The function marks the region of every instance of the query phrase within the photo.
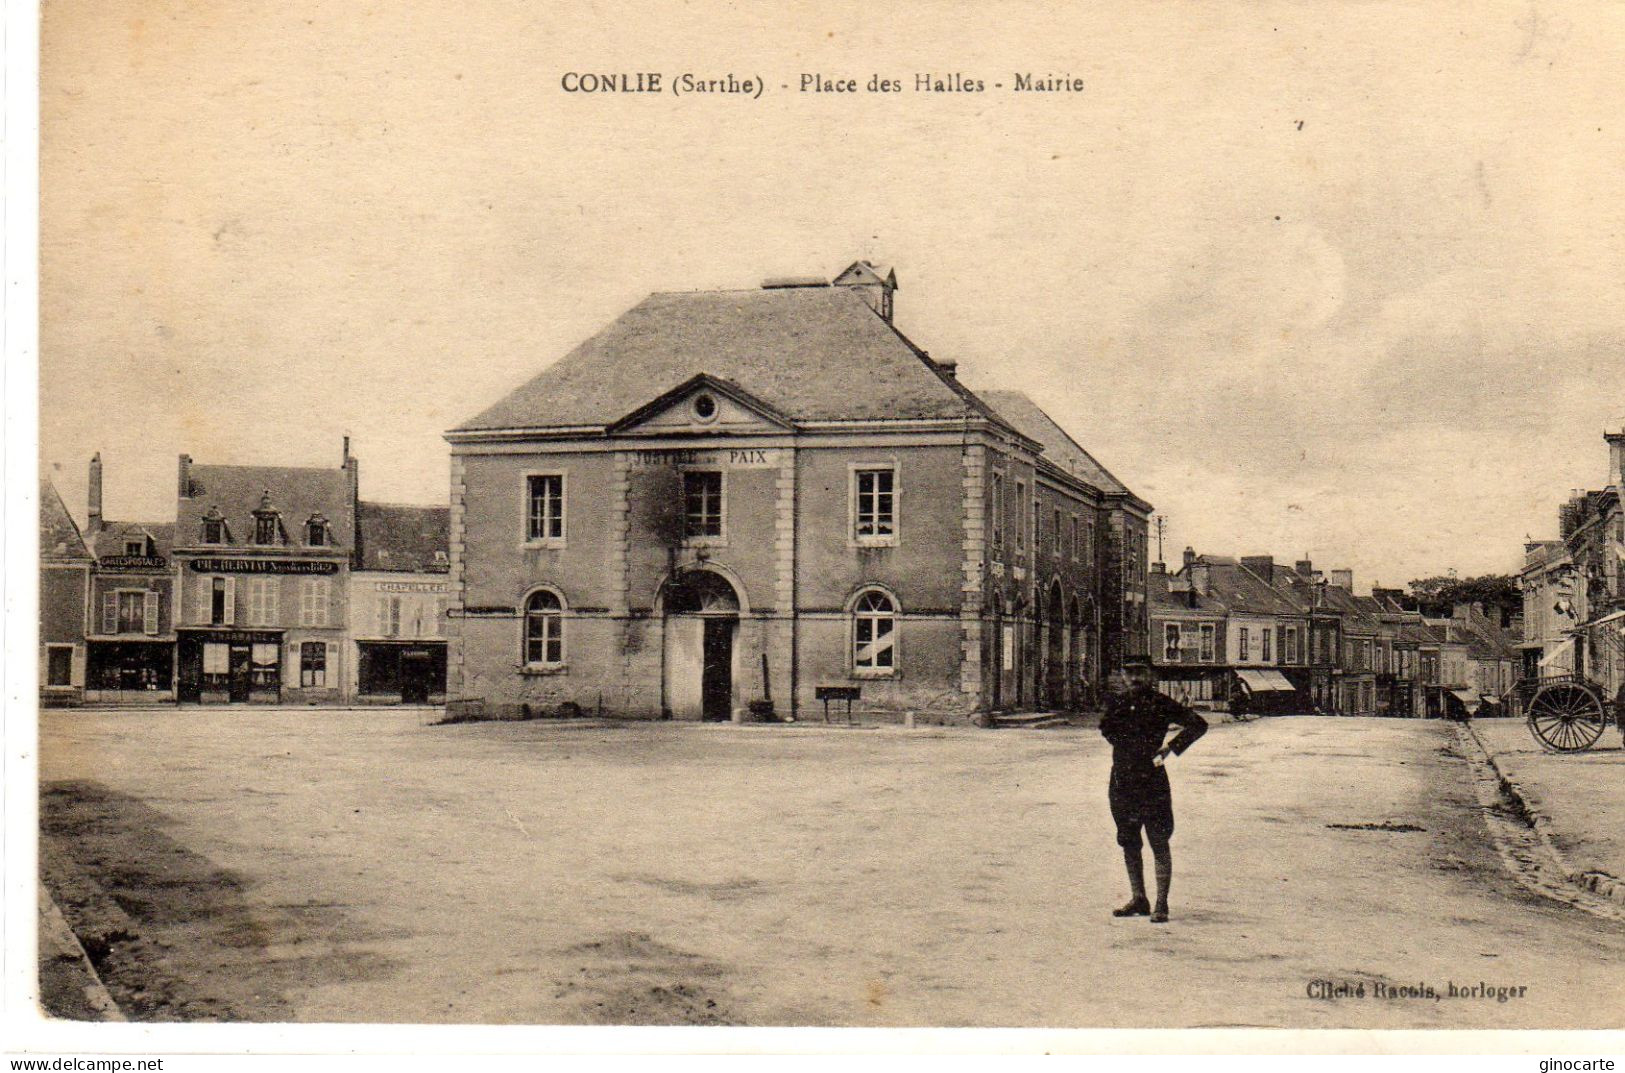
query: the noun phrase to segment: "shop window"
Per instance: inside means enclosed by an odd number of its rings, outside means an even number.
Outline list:
[[[723,474],[718,471],[688,471],[683,474],[683,485],[685,509],[684,520],[685,539],[693,540],[722,537],[724,530],[724,497]]]
[[[527,476],[527,520],[526,539],[530,542],[563,541],[565,530],[564,476],[560,474],[542,474]]]
[[[52,687],[72,687],[73,646],[69,645],[52,645],[47,647],[47,662],[46,685]]]
[[[869,590],[862,594],[854,606],[853,617],[853,666],[857,672],[888,673],[895,671],[896,607],[888,595],[876,590]]]
[[[203,648],[202,688],[211,691],[226,691],[229,687],[229,645],[222,643],[204,643]]]
[[[856,469],[854,476],[854,497],[855,537],[860,544],[893,544],[896,537],[896,476],[893,468]]]
[[[527,665],[535,667],[552,667],[563,664],[564,643],[563,630],[563,602],[557,594],[548,590],[539,590],[531,595],[526,604],[524,624],[524,657]]]
[[[326,643],[318,641],[314,642],[307,641],[300,644],[300,683],[303,688],[320,688],[327,686],[327,674]]]
[[[279,686],[279,665],[280,645],[273,643],[253,643],[250,652],[250,680],[251,688],[257,690],[277,690]]]

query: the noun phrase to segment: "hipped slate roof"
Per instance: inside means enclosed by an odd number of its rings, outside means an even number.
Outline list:
[[[1127,488],[1089,454],[1024,392],[1011,390],[986,390],[978,393],[997,413],[1020,432],[1041,444],[1045,455],[1060,468],[1075,475],[1105,493],[1127,494]]]
[[[975,399],[948,378],[849,287],[655,293],[497,403],[453,431],[606,426],[701,373],[735,384],[794,421],[890,419],[952,419],[984,415]]]
[[[90,559],[90,553],[76,524],[73,520],[54,484],[49,478],[42,477],[39,482],[40,550],[42,558],[48,560],[61,560]]]
[[[186,546],[198,545],[203,516],[214,506],[226,517],[232,546],[253,546],[253,511],[260,507],[262,496],[268,492],[271,506],[280,512],[289,546],[301,546],[304,524],[312,514],[321,513],[330,525],[331,546],[347,549],[353,546],[350,473],[342,468],[320,468],[192,464],[189,470],[191,498],[180,498],[177,510],[177,543]]]
[[[404,505],[361,502],[359,506],[359,525],[361,536],[361,570],[446,573],[449,569],[449,507]]]

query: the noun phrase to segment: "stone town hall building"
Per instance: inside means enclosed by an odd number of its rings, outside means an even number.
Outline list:
[[[858,261],[831,282],[783,279],[754,290],[654,294],[483,413],[447,434],[453,456],[448,695],[508,711],[573,703],[588,711],[643,718],[726,719],[756,700],[807,717],[819,686],[860,686],[860,709],[958,721],[987,710],[1078,705],[1125,654],[1146,652],[1146,523],[1150,510],[1020,392],[975,393],[957,381],[955,362],[932,359],[892,325],[895,274]]]

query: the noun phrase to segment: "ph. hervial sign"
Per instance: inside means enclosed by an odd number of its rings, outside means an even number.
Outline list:
[[[194,571],[206,573],[229,573],[330,575],[338,572],[338,564],[333,562],[276,560],[240,558],[199,558],[191,561],[191,566]]]
[[[730,448],[726,449],[664,449],[641,450],[633,452],[633,464],[637,466],[712,466],[724,469],[759,468],[773,468],[779,466],[778,449]]]

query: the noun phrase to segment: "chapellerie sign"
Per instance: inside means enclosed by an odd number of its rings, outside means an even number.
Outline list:
[[[204,573],[236,573],[328,575],[338,573],[338,563],[317,561],[300,561],[241,558],[199,558],[191,561],[191,567],[194,571]]]

